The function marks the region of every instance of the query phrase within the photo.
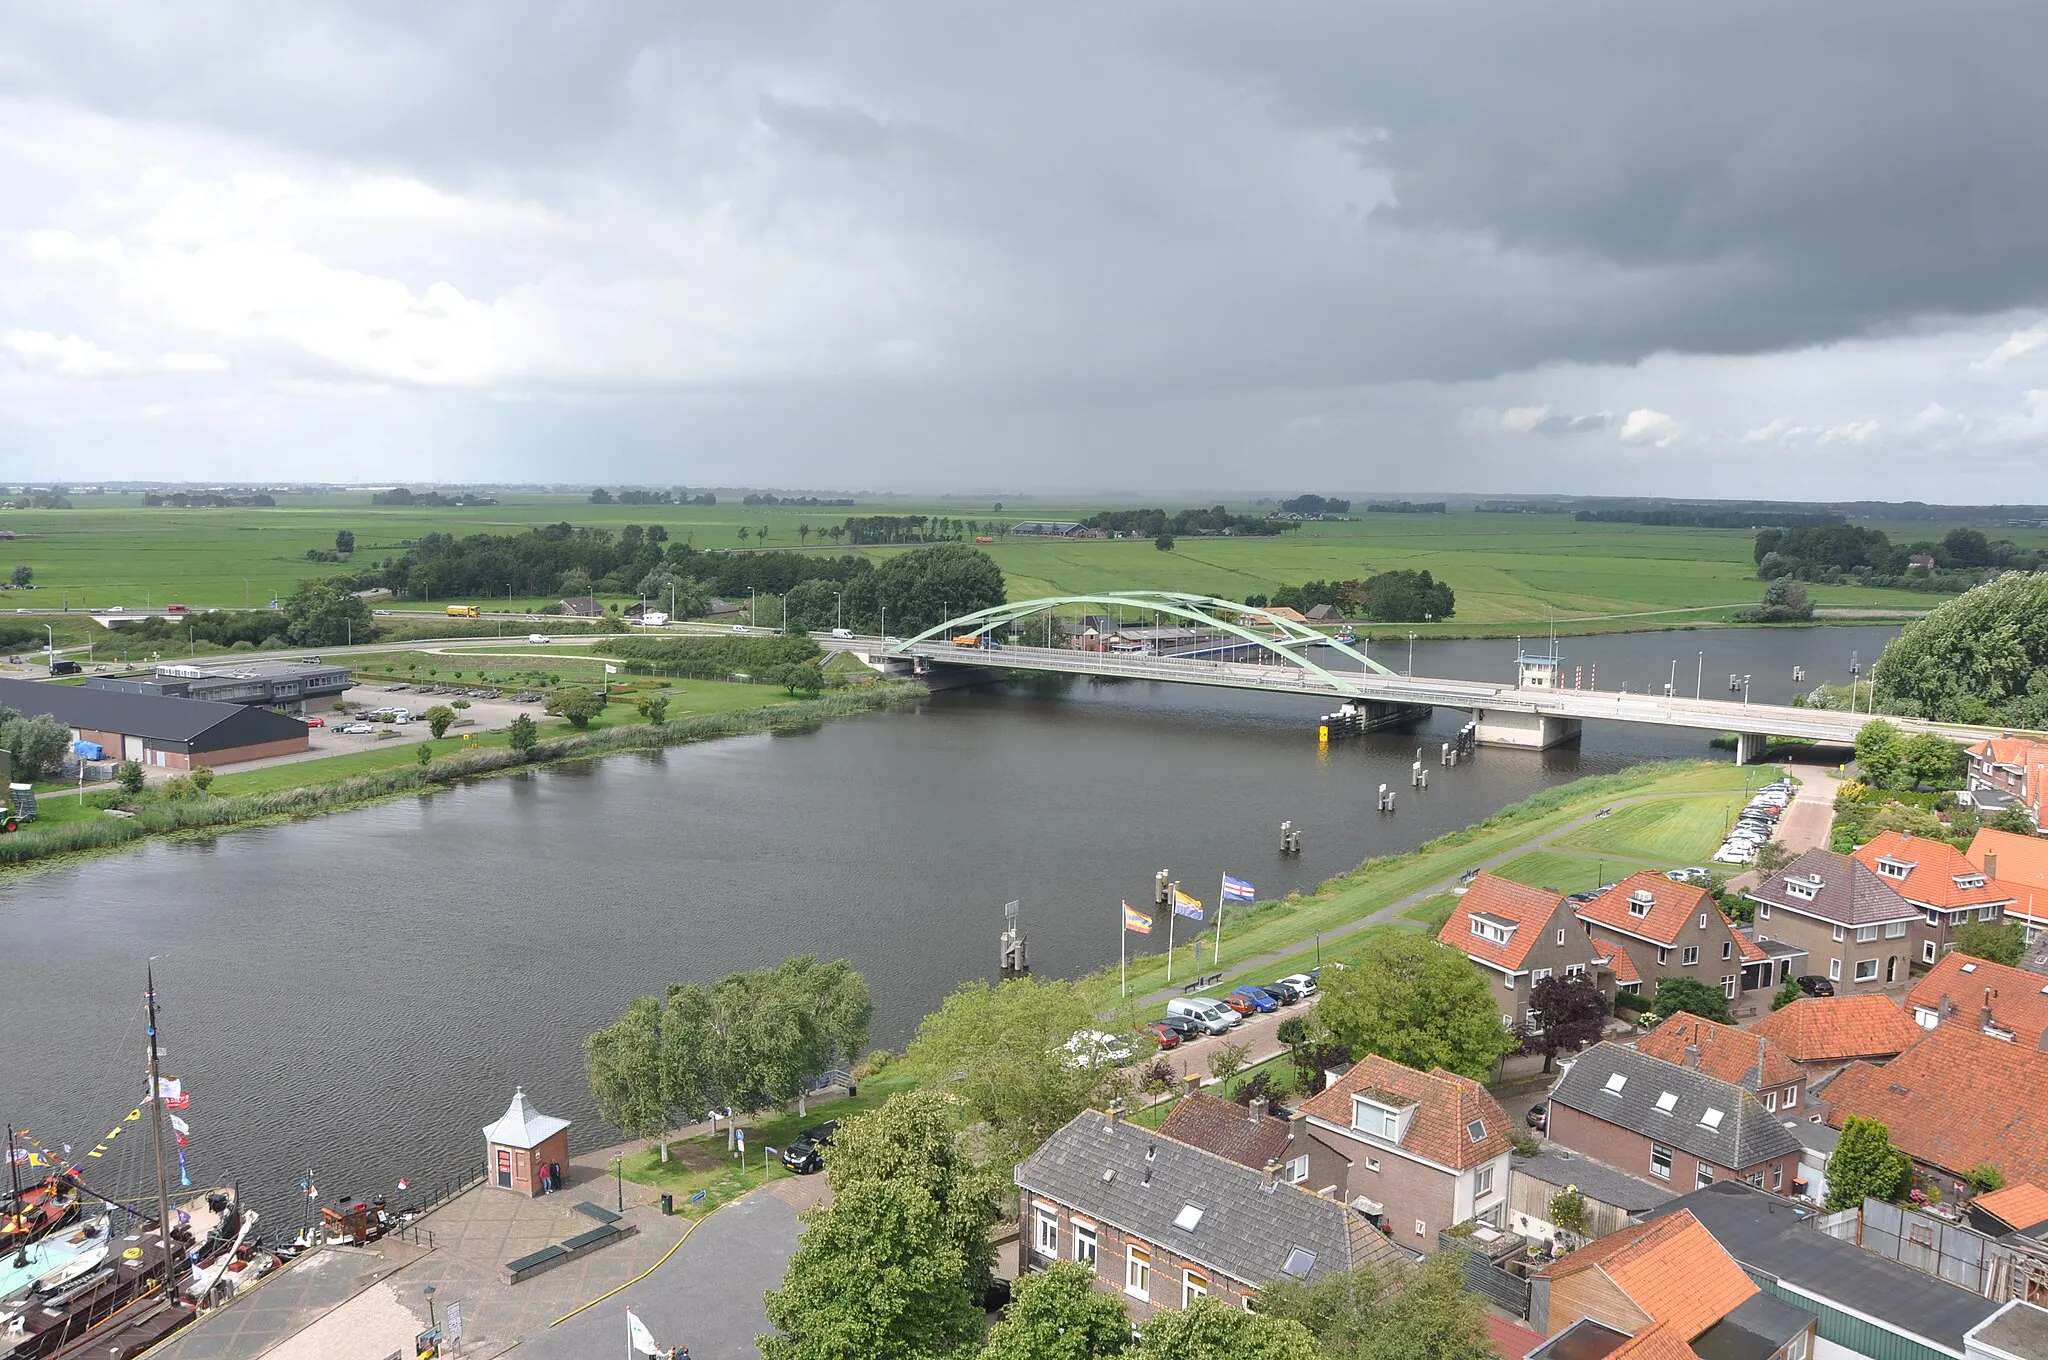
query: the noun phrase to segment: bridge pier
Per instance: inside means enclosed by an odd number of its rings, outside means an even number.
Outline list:
[[[1580,720],[1543,713],[1476,710],[1476,745],[1535,750],[1545,750],[1579,741],[1582,735]]]
[[[1321,723],[1331,738],[1361,734],[1386,729],[1408,726],[1427,718],[1431,711],[1428,707],[1373,700],[1346,700],[1337,712],[1323,716]]]
[[[1747,733],[1737,733],[1737,741],[1735,763],[1739,765],[1747,765],[1757,763],[1762,760],[1768,738],[1765,734]]]

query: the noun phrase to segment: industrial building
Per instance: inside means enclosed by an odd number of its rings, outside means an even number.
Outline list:
[[[0,703],[29,716],[48,715],[72,729],[74,739],[100,744],[109,759],[134,760],[149,766],[181,770],[203,765],[211,767],[306,751],[310,745],[307,727],[301,720],[254,706],[55,683],[0,679]]]
[[[136,677],[102,677],[87,681],[87,687],[138,694],[176,697],[304,711],[310,702],[339,697],[351,684],[348,666],[322,662],[315,657],[208,664],[166,663],[157,666],[152,675]]]

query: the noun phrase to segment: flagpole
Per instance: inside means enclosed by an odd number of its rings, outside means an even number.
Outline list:
[[[1220,969],[1221,955],[1221,939],[1225,902],[1225,887],[1228,877],[1226,872],[1219,883],[1219,892],[1217,902],[1216,942],[1213,953],[1212,964]]]
[[[1169,945],[1167,959],[1167,972],[1166,979],[1170,984],[1173,979],[1174,927],[1174,919],[1179,913],[1178,888],[1176,884],[1170,886],[1169,919]]]
[[[1119,923],[1120,969],[1120,1000],[1127,996],[1127,945],[1128,923],[1125,917],[1126,906],[1120,901],[1118,917]]]

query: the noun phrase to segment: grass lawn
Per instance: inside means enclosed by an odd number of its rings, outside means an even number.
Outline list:
[[[1460,899],[1457,894],[1446,892],[1435,896],[1404,910],[1401,914],[1403,918],[1414,922],[1433,935],[1438,932],[1449,919]]]
[[[1592,854],[1565,853],[1546,849],[1531,852],[1508,862],[1495,871],[1502,877],[1534,887],[1554,888],[1561,893],[1589,891],[1601,886],[1600,877],[1603,871],[1603,861]],[[1612,883],[1641,869],[1653,867],[1662,868],[1670,865],[1655,865],[1609,856],[1604,861],[1604,875],[1606,883]]]
[[[1676,866],[1704,863],[1717,847],[1743,801],[1732,789],[1729,798],[1680,800],[1621,808],[1608,817],[1560,837],[1552,844],[1559,848],[1625,856]]]

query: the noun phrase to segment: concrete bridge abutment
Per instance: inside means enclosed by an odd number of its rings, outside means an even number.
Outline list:
[[[1475,737],[1477,745],[1532,750],[1544,750],[1580,741],[1583,726],[1579,720],[1541,713],[1481,709],[1474,712],[1476,722]]]
[[[1747,765],[1757,763],[1762,760],[1768,739],[1765,734],[1745,733],[1738,733],[1737,740],[1735,763],[1739,765]]]

